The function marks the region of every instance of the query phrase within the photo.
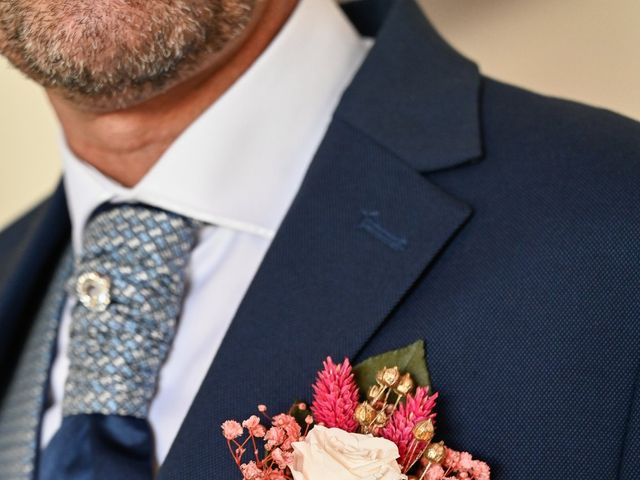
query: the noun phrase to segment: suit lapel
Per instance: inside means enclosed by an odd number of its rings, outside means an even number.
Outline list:
[[[355,358],[406,294],[471,215],[471,208],[435,187],[420,173],[457,166],[481,155],[477,98],[480,79],[476,66],[454,53],[431,28],[415,3],[408,0],[375,0],[345,4],[362,33],[377,34],[375,46],[344,96],[296,198],[241,305],[160,472],[160,480],[239,478],[218,426],[226,419],[242,419],[256,412],[257,403],[266,403],[273,412],[284,411],[297,398],[310,399],[310,385],[325,356]]]
[[[228,418],[241,419],[255,413],[257,403],[266,403],[275,411],[285,410],[297,397],[309,398],[314,374],[327,354],[336,357],[355,356],[433,259],[469,216],[471,209],[442,192],[392,154],[346,123],[336,120],[330,129],[295,201],[242,304],[182,427],[161,472],[161,479],[238,478],[218,426]]]
[[[64,190],[61,183],[51,198],[35,210],[21,242],[20,251],[15,252],[16,262],[0,288],[0,330],[3,334],[0,338],[0,390],[3,390],[8,378],[13,371],[16,359],[31,325],[35,312],[46,292],[57,261],[69,238],[70,227],[65,198]]]

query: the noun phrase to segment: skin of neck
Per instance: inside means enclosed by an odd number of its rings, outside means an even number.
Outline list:
[[[222,51],[203,61],[201,68],[167,90],[140,104],[124,109],[112,111],[91,111],[66,99],[62,91],[48,90],[47,95],[60,122],[68,145],[74,154],[107,176],[126,187],[134,187],[153,166],[167,149],[191,123],[223,94],[253,63],[267,47],[292,13],[299,0],[271,0],[263,3],[256,11],[255,17],[243,34]]]

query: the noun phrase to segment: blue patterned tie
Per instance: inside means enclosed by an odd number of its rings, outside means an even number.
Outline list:
[[[77,259],[69,290],[78,300],[72,312],[71,334],[68,354],[70,363],[69,374],[65,384],[62,425],[41,455],[39,479],[44,480],[148,480],[153,478],[154,465],[153,440],[148,418],[149,408],[156,391],[160,369],[169,351],[175,332],[185,289],[185,272],[190,253],[197,239],[198,223],[184,217],[146,206],[129,204],[112,207],[93,216],[84,234],[83,252]]]

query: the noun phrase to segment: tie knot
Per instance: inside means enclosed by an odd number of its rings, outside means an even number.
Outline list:
[[[176,214],[140,204],[122,204],[105,206],[90,220],[84,232],[83,249],[76,261],[76,271],[69,288],[86,308],[98,310],[105,309],[109,303],[142,307],[145,302],[164,295],[180,295],[184,287],[184,275],[190,253],[197,239],[198,222]]]
[[[65,387],[64,409],[66,415],[89,413],[127,415],[145,418],[155,392],[159,372],[174,338],[186,284],[186,269],[191,251],[196,242],[199,223],[179,215],[142,205],[124,204],[101,210],[92,218],[84,232],[83,250],[75,262],[75,271],[68,288],[79,299],[72,312],[71,341],[69,347],[70,372]]]

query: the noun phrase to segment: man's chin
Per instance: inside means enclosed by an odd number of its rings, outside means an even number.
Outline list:
[[[177,0],[170,2],[117,2],[117,8],[97,1],[95,5],[84,0],[61,2],[53,0],[0,0],[0,51],[13,65],[39,84],[82,109],[96,111],[108,111],[128,108],[148,101],[172,88],[189,76],[189,71],[198,70],[202,61],[223,51],[244,34],[247,26],[254,18],[255,0]]]
[[[185,62],[171,71],[152,79],[137,79],[133,77],[112,85],[104,82],[99,90],[87,91],[75,88],[73,82],[68,85],[57,83],[48,84],[41,79],[32,77],[33,80],[43,86],[51,99],[62,101],[77,110],[96,114],[114,112],[133,108],[148,104],[166,103],[184,96],[207,80],[212,73],[218,70],[228,56],[232,54],[234,50],[230,49],[222,52],[209,53]]]
[[[45,87],[50,97],[58,98],[63,100],[78,110],[96,114],[113,112],[133,108],[154,100],[160,97],[177,84],[179,80],[175,79],[166,81],[160,86],[149,83],[141,85],[132,85],[124,87],[120,87],[111,91],[107,91],[89,94],[59,87]]]

